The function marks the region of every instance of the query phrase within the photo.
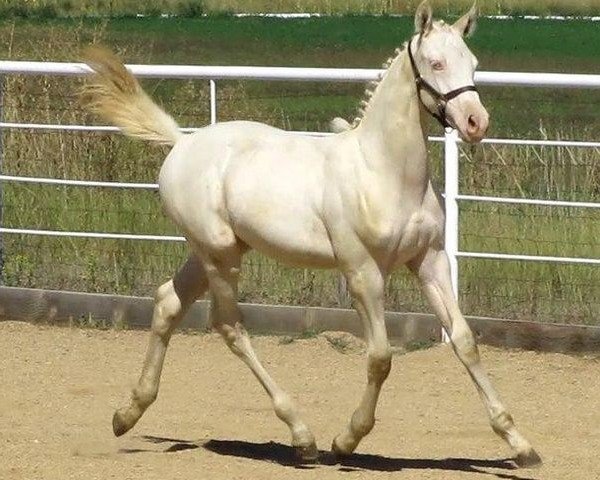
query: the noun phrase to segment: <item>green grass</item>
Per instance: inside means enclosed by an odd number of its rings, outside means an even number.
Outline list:
[[[285,21],[213,17],[203,19],[17,20],[0,25],[0,57],[18,59],[75,60],[82,45],[100,41],[121,52],[128,62],[353,67],[376,67],[411,33],[411,19],[356,17]],[[167,280],[188,255],[184,244],[173,243],[51,238],[3,235],[4,282],[11,285],[142,295],[151,295],[157,285]],[[598,323],[600,274],[597,267],[472,260],[460,260],[460,294],[464,312],[470,314],[577,323]],[[590,201],[600,201],[600,154],[599,150],[477,146],[462,149],[460,187],[463,193]],[[123,181],[154,182],[166,150],[109,134],[3,131],[3,172],[23,175]],[[66,230],[178,234],[162,214],[156,193],[3,183],[3,225]],[[461,250],[599,257],[600,216],[597,210],[470,204],[461,205]],[[600,72],[600,47],[596,25],[588,22],[533,22],[518,20],[507,22],[483,21],[471,44],[484,70]],[[248,118],[292,129],[322,130],[334,115],[353,116],[364,86],[329,83],[246,82],[218,82],[219,116],[221,120]],[[600,125],[597,121],[598,92],[503,88],[482,88],[482,94],[492,116],[491,137],[509,137],[599,139]],[[240,290],[242,301],[332,306],[346,303],[338,297],[336,272],[287,268],[253,253],[245,261]],[[3,118],[8,121],[60,123],[91,122],[76,102],[77,79],[7,76],[3,101]],[[144,81],[144,86],[184,125],[208,124],[207,82],[177,81]],[[428,311],[413,279],[402,271],[393,276],[386,291],[388,309]],[[441,146],[431,145],[431,160],[435,179],[441,184]]]
[[[49,35],[57,42],[74,46],[75,40],[83,43],[99,38],[121,50],[127,48],[128,60],[133,61],[145,60],[193,63],[212,63],[217,60],[226,64],[299,64],[306,66],[309,62],[317,66],[335,65],[372,67],[377,65],[413,33],[413,20],[409,18],[351,16],[288,20],[284,21],[270,18],[245,18],[213,17],[193,19],[123,18],[101,20],[87,19],[15,19],[2,24],[2,53],[5,58],[10,43],[12,58],[23,58],[40,55],[62,60],[72,59],[77,56],[77,50],[49,48],[41,42]],[[597,23],[588,21],[516,20],[504,21],[480,19],[476,34],[468,42],[480,59],[482,69],[523,65],[535,70],[545,70],[555,60],[557,68],[572,72],[573,65],[564,61],[567,57],[571,60],[586,59],[575,66],[594,71],[599,51]]]

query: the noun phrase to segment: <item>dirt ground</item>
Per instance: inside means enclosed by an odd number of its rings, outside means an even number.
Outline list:
[[[519,426],[546,461],[541,469],[519,470],[506,458],[511,452],[491,431],[478,397],[467,376],[446,345],[395,356],[392,372],[382,394],[376,427],[344,464],[337,464],[325,453],[358,402],[365,380],[365,360],[359,348],[344,354],[332,347],[347,345],[347,340],[330,342],[323,336],[286,343],[275,337],[255,337],[254,344],[268,369],[298,401],[323,453],[321,464],[299,467],[293,464],[287,427],[274,416],[265,393],[243,364],[231,354],[216,335],[174,335],[168,355],[159,398],[131,432],[118,440],[111,435],[112,410],[128,401],[129,390],[138,376],[148,333],[133,331],[103,331],[33,326],[16,322],[0,322],[0,446],[0,479],[178,479],[342,479],[394,477],[409,479],[566,479],[589,480],[600,478],[600,355],[583,357],[481,348],[487,367]]]

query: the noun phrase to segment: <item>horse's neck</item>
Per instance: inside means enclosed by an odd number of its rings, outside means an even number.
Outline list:
[[[355,130],[365,154],[365,160],[371,168],[380,170],[385,174],[400,176],[401,181],[422,183],[427,181],[428,174],[424,130],[425,119],[418,99],[413,75],[407,53],[405,49],[392,63],[372,95],[361,122]]]

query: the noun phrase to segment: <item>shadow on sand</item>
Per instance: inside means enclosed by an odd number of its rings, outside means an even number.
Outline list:
[[[285,467],[290,467],[298,469],[312,469],[328,466],[336,467],[341,472],[366,471],[395,472],[406,470],[423,470],[456,471],[471,473],[484,474],[504,480],[535,480],[535,478],[516,474],[517,468],[511,459],[498,459],[494,460],[463,458],[425,459],[395,458],[377,455],[355,453],[346,457],[338,457],[328,451],[319,450],[319,457],[317,462],[313,464],[303,464],[299,462],[295,450],[291,447],[277,442],[257,443],[234,440],[218,440],[214,439],[199,442],[158,436],[142,436],[141,439],[152,444],[165,444],[169,445],[161,452],[168,453],[201,448],[219,455],[250,459],[278,464]],[[141,449],[121,449],[120,453],[137,453],[157,450]],[[500,469],[506,472],[490,471],[486,469]]]
[[[164,450],[159,450],[148,448],[123,448],[119,449],[119,453],[125,454],[129,454],[149,452],[158,452],[169,453],[200,448],[201,444],[195,442],[184,440],[157,436],[146,435],[139,437],[139,438],[146,442],[154,444],[170,444]]]

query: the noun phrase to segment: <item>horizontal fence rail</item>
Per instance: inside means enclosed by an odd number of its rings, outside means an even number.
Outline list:
[[[381,69],[308,68],[294,67],[219,66],[160,65],[128,65],[128,67],[138,77],[173,79],[241,80],[284,81],[313,81],[362,82],[375,80],[385,71]],[[482,85],[567,88],[600,88],[600,75],[586,74],[578,74],[482,71],[475,73],[475,83]],[[79,76],[88,74],[92,71],[85,64],[79,63],[12,61],[0,61],[0,74],[45,75]]]
[[[573,257],[557,257],[551,256],[529,255],[507,254],[494,253],[476,252],[465,252],[459,251],[455,253],[457,257],[486,259],[507,260],[534,261],[546,262],[565,263],[600,265],[600,259]]]
[[[61,237],[83,238],[106,239],[136,240],[157,241],[183,242],[187,240],[183,237],[177,236],[153,235],[120,233],[97,232],[63,231],[40,230],[8,228],[1,227],[0,233],[21,234]]]
[[[455,131],[447,131],[443,137],[428,137],[431,142],[444,143],[445,173],[446,191],[444,197],[446,212],[446,249],[450,258],[454,292],[458,292],[459,273],[457,259],[463,258],[600,265],[600,259],[593,258],[561,257],[465,251],[459,250],[459,203],[471,202],[595,209],[600,208],[600,203],[579,201],[569,201],[472,195],[467,195],[459,193],[459,151],[458,146],[461,142]],[[364,82],[378,79],[384,70],[376,69],[292,68],[284,67],[190,66],[186,65],[129,65],[130,70],[138,77],[172,79],[193,79],[209,81],[210,123],[218,122],[217,95],[217,80],[303,81],[310,82]],[[475,81],[478,85],[550,88],[600,88],[600,75],[543,73],[499,72],[476,72]],[[0,61],[0,81],[3,75],[27,75],[80,76],[89,74],[90,70],[85,64],[77,63],[11,61]],[[84,238],[180,242],[186,240],[180,236],[101,232],[58,231],[21,228],[0,228],[0,233]],[[0,181],[43,184],[60,186],[157,190],[158,184],[152,183],[88,181],[83,180],[0,175]],[[563,147],[600,149],[600,142],[590,141],[514,139],[508,138],[490,138],[483,140],[482,144],[545,147]],[[2,122],[0,117],[0,129],[18,129],[41,131],[117,132],[118,128],[105,125],[63,125],[35,123]],[[301,134],[320,136],[333,135],[327,132],[289,132]],[[184,127],[182,132],[194,132],[198,127]]]
[[[600,208],[600,203],[550,200],[533,199],[500,197],[494,197],[471,195],[462,195],[458,194],[455,199],[459,200],[496,203],[530,205],[550,206],[557,207],[588,208]]]
[[[152,183],[136,183],[116,182],[96,181],[78,180],[64,179],[48,178],[30,177],[7,175],[0,175],[0,181],[4,180],[19,183],[31,183],[70,186],[97,187],[114,188],[140,189],[153,190],[158,190],[159,185]]]

